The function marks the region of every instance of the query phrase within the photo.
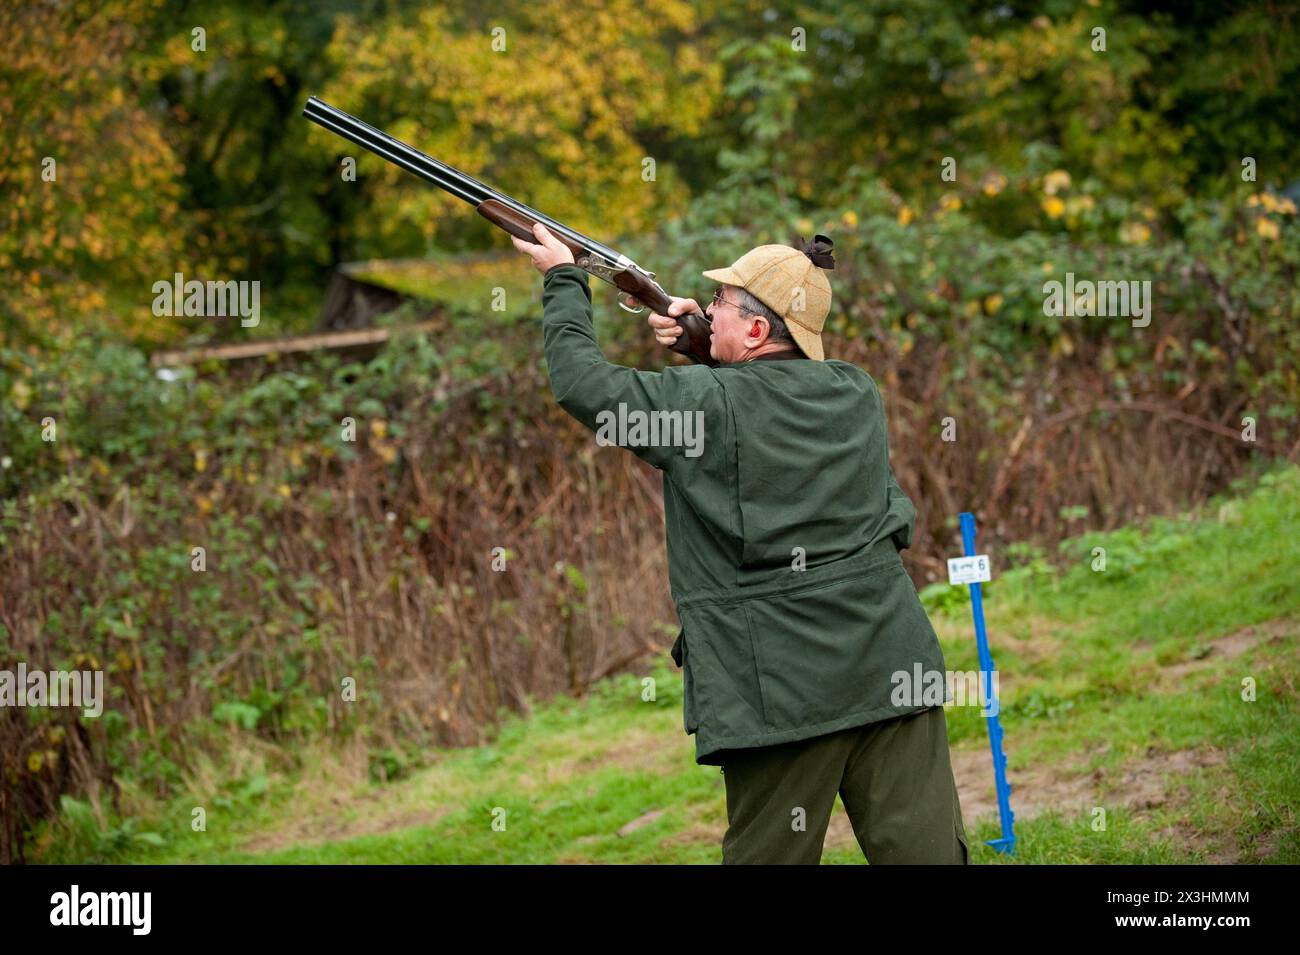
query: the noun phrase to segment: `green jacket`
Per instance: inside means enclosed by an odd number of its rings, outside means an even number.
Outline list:
[[[896,674],[946,670],[937,638],[897,551],[910,545],[916,511],[891,474],[883,403],[872,378],[852,364],[834,360],[763,360],[717,366],[670,366],[657,373],[607,363],[595,341],[587,274],[572,264],[550,269],[544,278],[544,346],[551,385],[559,405],[595,432],[617,414],[630,421],[637,412],[681,412],[703,426],[703,440],[695,446],[628,446],[662,473],[670,586],[682,627],[672,657],[684,670],[684,729],[696,737],[696,763],[722,766],[727,751],[799,740],[927,709],[917,697],[894,703]],[[661,442],[687,433],[661,428]],[[629,442],[642,438],[626,427]]]

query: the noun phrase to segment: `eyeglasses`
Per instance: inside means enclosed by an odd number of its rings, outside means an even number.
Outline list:
[[[739,312],[750,314],[759,314],[736,303],[726,300],[723,296],[724,289],[718,287],[712,299],[711,305],[729,305],[735,307]]]

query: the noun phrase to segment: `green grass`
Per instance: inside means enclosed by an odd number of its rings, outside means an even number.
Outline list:
[[[1250,497],[1205,507],[1201,515],[1083,537],[1062,545],[1066,565],[1058,571],[1039,559],[1001,574],[988,589],[986,607],[992,649],[999,668],[1006,746],[1013,779],[1025,778],[1011,798],[1018,813],[1016,856],[999,856],[983,842],[998,836],[995,816],[965,817],[975,863],[1044,863],[1300,862],[1300,773],[1300,713],[1295,684],[1300,666],[1300,470],[1266,474]],[[627,675],[605,681],[585,700],[556,699],[504,724],[490,746],[429,752],[426,765],[396,782],[379,785],[332,772],[329,750],[299,754],[297,771],[267,773],[267,785],[229,784],[223,805],[203,792],[178,799],[140,823],[159,835],[152,845],[129,839],[106,856],[118,861],[252,863],[717,863],[725,824],[725,786],[717,769],[694,764],[692,741],[681,730],[681,676],[664,654],[653,673],[658,698],[644,702],[642,677]],[[950,670],[977,668],[969,610],[951,593],[933,614]],[[974,707],[956,707],[947,716],[954,757],[987,767],[985,724]],[[822,862],[862,864],[862,855],[843,824],[833,825]],[[50,834],[50,859],[84,858],[84,847],[62,829]],[[1084,805],[1052,802],[1053,787],[1082,787]],[[191,808],[209,803],[207,832],[190,831]],[[1107,549],[1107,570],[1090,569],[1094,547]],[[1254,680],[1255,701],[1241,698],[1247,680]],[[644,824],[620,835],[618,830],[653,813]],[[978,782],[991,786],[991,769]]]

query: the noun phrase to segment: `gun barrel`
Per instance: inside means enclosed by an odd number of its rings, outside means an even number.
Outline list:
[[[488,197],[482,193],[486,189],[481,183],[476,191],[465,177],[446,176],[430,157],[374,127],[336,108],[313,96],[309,98],[302,112],[306,118],[456,196],[476,205]]]
[[[589,252],[602,256],[612,263],[619,261],[620,253],[497,191],[476,179],[400,141],[367,123],[313,96],[308,99],[302,112],[306,118],[456,196],[476,206],[489,199],[494,199],[520,213],[542,222],[554,233],[568,238]]]

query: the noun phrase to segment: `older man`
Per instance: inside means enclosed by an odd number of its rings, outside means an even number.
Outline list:
[[[702,447],[682,448],[669,427],[628,436],[628,449],[662,471],[670,586],[682,628],[671,654],[684,673],[684,729],[696,738],[696,763],[723,767],[729,825],[722,844],[723,863],[818,863],[836,794],[840,795],[864,854],[871,863],[967,863],[967,843],[949,756],[944,709],[930,700],[896,691],[917,672],[945,673],[942,650],[898,553],[910,544],[916,510],[895,481],[889,463],[883,402],[872,378],[850,363],[824,359],[821,332],[830,304],[831,241],[821,236],[803,248],[761,245],[727,268],[702,273],[719,284],[706,313],[691,299],[679,299],[649,321],[659,342],[670,344],[681,332],[676,316],[702,313],[711,326],[709,357],[651,373],[606,362],[594,337],[588,281],[567,248],[539,224],[535,244],[512,239],[544,275],[544,347],[553,392],[561,406],[593,431],[612,414],[660,415],[664,422],[696,415],[703,426]]]

